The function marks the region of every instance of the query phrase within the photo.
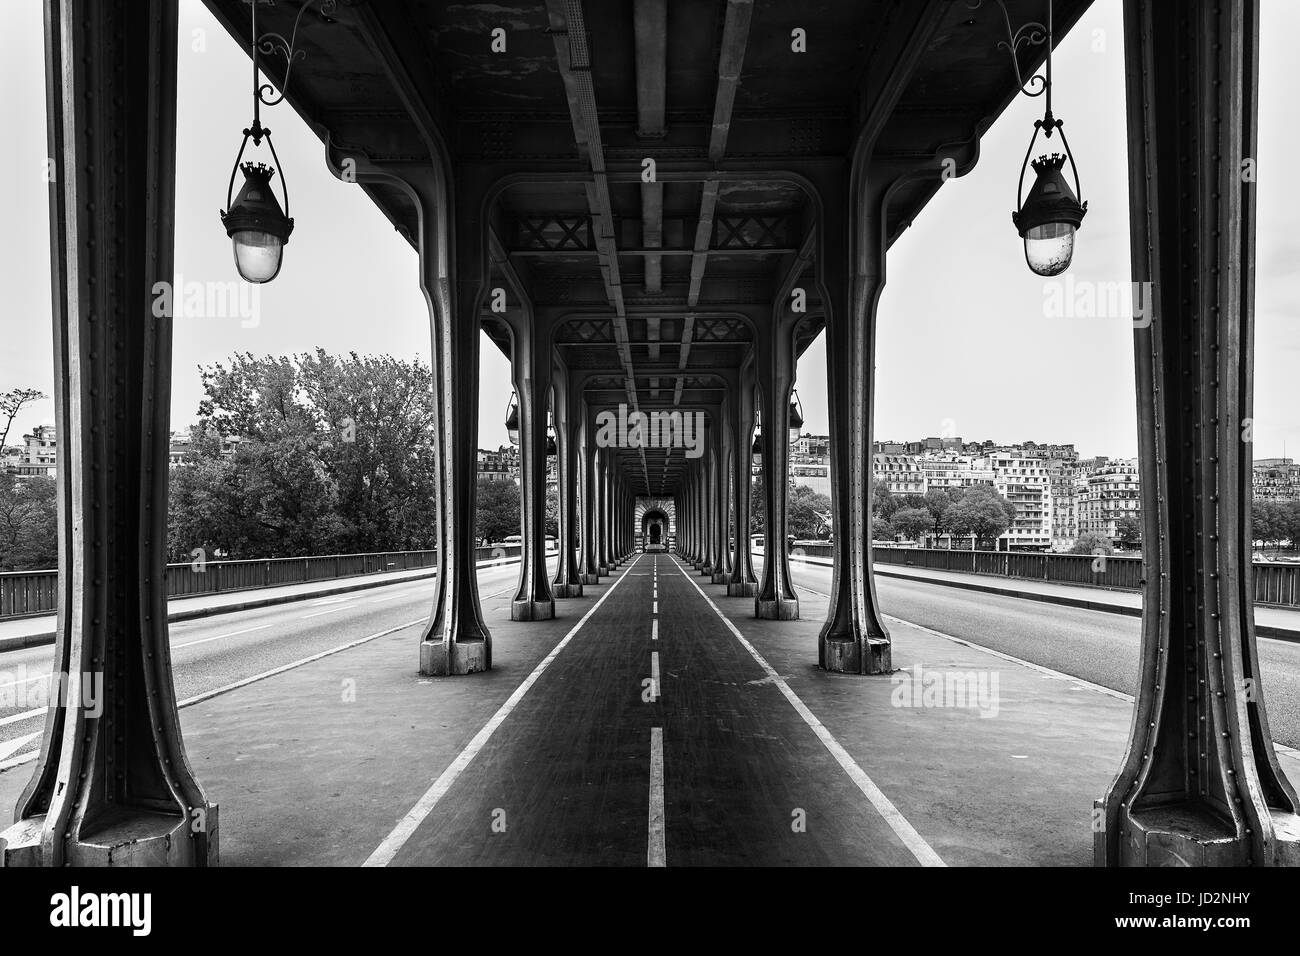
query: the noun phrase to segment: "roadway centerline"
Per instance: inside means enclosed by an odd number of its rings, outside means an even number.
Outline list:
[[[387,866],[395,857],[483,748],[544,672],[622,582],[636,562],[634,561],[614,582],[577,623],[523,681],[455,759],[439,776],[362,865],[366,867]]]
[[[661,727],[652,727],[651,732],[651,744],[648,818],[647,867],[666,867],[666,845],[663,731]]]
[[[938,867],[947,866],[942,859],[857,763],[852,757],[766,660],[691,576],[678,563],[678,570],[695,589],[765,673],[770,681],[782,694],[814,733],[836,761],[921,865]]]

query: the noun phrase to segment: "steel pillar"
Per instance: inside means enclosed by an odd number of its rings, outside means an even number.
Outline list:
[[[609,490],[610,452],[606,449],[598,449],[596,505],[597,519],[596,543],[599,567],[598,572],[600,576],[608,576],[610,572],[609,545],[609,517],[608,512]]]
[[[864,674],[889,673],[892,668],[891,639],[880,615],[872,564],[872,448],[874,417],[874,379],[877,307],[885,284],[886,249],[884,231],[885,177],[863,176],[863,181],[849,184],[847,170],[837,177],[828,177],[822,189],[822,215],[819,224],[817,268],[826,316],[827,366],[833,506],[834,565],[828,617],[818,637],[818,664],[827,671]]]
[[[546,544],[545,523],[547,463],[547,413],[551,397],[552,358],[547,323],[538,317],[529,327],[516,332],[513,337],[512,373],[519,403],[520,435],[522,546],[519,584],[511,606],[511,618],[516,621],[547,620],[554,617],[555,604],[546,563]]]
[[[752,473],[752,445],[754,426],[754,373],[751,357],[740,370],[738,397],[731,409],[734,423],[735,441],[732,470],[734,484],[736,553],[728,586],[728,596],[751,597],[757,594],[757,579],[753,571],[750,532],[750,508]]]
[[[577,558],[578,529],[577,494],[579,465],[578,442],[578,421],[581,413],[580,396],[572,386],[567,370],[560,367],[555,375],[557,399],[555,405],[555,427],[558,450],[557,465],[557,487],[559,499],[559,551],[556,574],[551,587],[556,598],[582,597],[582,577]]]
[[[771,330],[756,341],[755,351],[761,383],[763,453],[762,458],[766,515],[763,579],[755,599],[755,616],[762,619],[789,620],[799,619],[799,602],[791,579],[787,533],[787,490],[789,482],[789,403],[794,381],[794,320],[782,314],[787,309],[783,304],[774,315]]]
[[[1098,864],[1147,866],[1300,865],[1300,821],[1295,790],[1279,769],[1268,725],[1253,625],[1250,503],[1255,233],[1255,183],[1242,175],[1244,161],[1257,156],[1258,0],[1178,5],[1125,0],[1130,166],[1134,281],[1149,283],[1152,319],[1134,331],[1144,531],[1145,584],[1141,670],[1129,743],[1121,770],[1094,813],[1095,854]]]
[[[600,574],[597,539],[598,533],[598,518],[596,502],[598,495],[598,483],[597,450],[595,446],[595,435],[594,414],[584,407],[584,419],[582,448],[583,458],[583,483],[581,504],[583,525],[582,558],[582,584],[587,585],[599,584]]]
[[[166,0],[47,0],[45,7],[49,153],[56,165],[50,194],[55,353],[60,569],[55,675],[68,689],[52,698],[38,762],[15,808],[15,823],[0,835],[0,866],[205,866],[218,862],[218,808],[207,800],[188,763],[177,714],[168,633],[165,578],[172,318],[155,314],[159,283],[173,280],[177,6]]]

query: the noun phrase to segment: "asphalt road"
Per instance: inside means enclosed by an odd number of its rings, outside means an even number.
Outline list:
[[[173,623],[170,632],[177,698],[185,700],[346,645],[408,623],[422,622],[429,612],[432,578],[368,590]],[[47,685],[53,661],[52,645],[0,654],[0,768],[38,747],[44,724],[45,705],[39,695]],[[485,613],[503,603],[508,607],[518,579],[518,564],[480,569],[478,580]]]
[[[1140,638],[1140,618],[1068,607],[881,576],[876,577],[877,594],[885,614],[987,647],[1130,695],[1136,691]],[[1300,749],[1300,644],[1261,637],[1257,643],[1263,675],[1263,689],[1273,740]],[[825,617],[825,597],[831,589],[831,569],[827,566],[793,563],[792,572],[796,585],[811,590],[800,592],[802,616],[820,619]]]
[[[178,700],[185,700],[426,617],[431,583],[426,580],[172,624],[171,635]],[[1120,691],[1133,694],[1136,679],[1140,624],[1138,618],[1034,602],[880,576],[876,584],[883,613]],[[48,680],[53,648],[43,647],[0,654],[0,767],[38,746],[45,709],[32,696],[34,683]],[[1271,729],[1275,741],[1300,749],[1300,645],[1262,637],[1259,648]],[[824,615],[824,596],[829,592],[831,572],[827,566],[795,564],[793,577],[802,590],[803,617],[817,619]],[[516,565],[480,570],[480,591],[486,612],[509,603],[518,573]]]

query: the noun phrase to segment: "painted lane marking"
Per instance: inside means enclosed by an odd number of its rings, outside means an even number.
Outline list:
[[[654,600],[652,608],[652,613],[658,615],[658,601]]]
[[[659,655],[657,651],[651,652],[651,679],[652,701],[657,701],[660,697],[660,678]]]
[[[629,572],[625,571],[516,689],[455,759],[364,862],[364,867],[387,866],[411,837],[526,694],[537,680],[624,579]]]
[[[664,788],[663,729],[655,726],[651,731],[651,749],[649,795],[647,862],[648,867],[666,867]]]
[[[764,671],[768,677],[824,745],[845,772],[922,866],[947,866],[936,852],[878,787],[820,721],[731,621],[688,574],[679,566],[681,572],[729,630]]]
[[[0,758],[6,758],[33,740],[41,737],[44,731],[37,731],[25,736],[6,741],[0,742]]]
[[[4,718],[0,719],[0,726],[4,726],[32,718],[46,713],[49,708],[37,708],[24,712],[8,716]]]
[[[1038,672],[1052,679],[1058,679],[1095,692],[1129,703],[1135,703],[1134,696],[1093,682],[1022,659],[968,640],[891,615],[881,614],[886,619],[974,649]],[[1300,760],[1300,751],[1274,740],[1274,749],[1278,753]],[[795,588],[829,599],[830,595],[796,583]]]
[[[426,623],[427,617],[417,619],[284,665],[179,701],[177,705],[178,709],[196,704],[316,661],[416,625]],[[0,763],[0,772],[36,759],[40,751],[33,751]],[[0,726],[46,713],[46,709],[42,708],[0,720]]]
[[[216,640],[248,633],[269,628],[273,626],[272,624],[266,624],[209,637],[172,645],[173,649],[177,649],[205,643]]]
[[[347,605],[343,605],[306,615],[302,615],[302,619],[308,619],[349,609]]]
[[[658,631],[658,620],[654,619],[652,622],[652,627],[651,640],[657,641],[659,636]]]

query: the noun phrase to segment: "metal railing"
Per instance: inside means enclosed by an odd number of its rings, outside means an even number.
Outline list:
[[[1143,583],[1143,563],[1140,556],[1107,555],[1102,563],[1095,556],[1057,553],[981,551],[887,547],[875,546],[872,550],[876,564],[906,566],[1131,591],[1141,590]],[[1254,562],[1252,573],[1255,604],[1300,608],[1300,566]],[[830,557],[834,554],[832,545],[796,543],[796,548],[808,556]]]
[[[437,567],[437,551],[388,552],[242,560],[225,560],[170,564],[166,568],[167,595],[171,598],[249,590],[362,576],[371,574]],[[58,572],[54,570],[24,572],[0,572],[0,619],[55,612],[58,600]],[[517,543],[476,548],[476,561],[518,557],[521,549]]]

